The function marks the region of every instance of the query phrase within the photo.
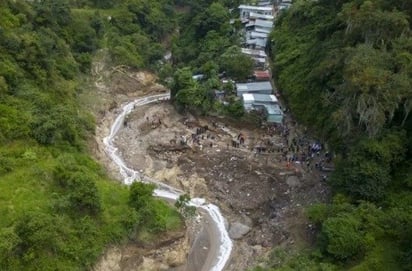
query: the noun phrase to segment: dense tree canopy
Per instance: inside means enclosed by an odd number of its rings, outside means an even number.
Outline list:
[[[108,46],[114,64],[127,64],[133,67],[148,68],[163,57],[163,49],[159,39],[174,29],[173,16],[169,17],[171,11],[167,1],[129,1],[47,0],[25,1],[1,0],[0,6],[0,195],[0,270],[88,270],[109,244],[137,237],[140,231],[152,234],[181,226],[179,215],[165,204],[152,199],[151,193],[146,197],[154,203],[139,209],[129,203],[129,189],[108,179],[101,167],[87,155],[86,140],[94,130],[94,120],[90,112],[80,106],[79,93],[88,91],[88,85],[82,80],[90,71],[93,54],[102,46]],[[149,212],[151,216],[150,223],[143,223],[144,214]]]
[[[303,258],[297,258],[285,264],[289,267],[301,263],[303,259],[320,270],[348,269],[353,270],[408,270],[410,266],[410,238],[404,234],[411,232],[411,225],[403,221],[412,214],[411,204],[412,194],[410,183],[411,175],[412,120],[410,116],[412,97],[412,37],[411,33],[412,13],[410,1],[393,1],[389,0],[371,1],[331,1],[327,0],[313,1],[294,1],[293,6],[278,17],[272,35],[272,49],[275,75],[279,86],[294,115],[327,142],[336,155],[336,169],[329,181],[335,192],[335,200],[332,204],[314,206],[309,212],[309,216],[320,227],[319,244],[322,254],[308,254]],[[401,230],[396,224],[406,226]]]

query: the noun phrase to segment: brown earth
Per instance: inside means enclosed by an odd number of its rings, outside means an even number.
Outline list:
[[[290,134],[285,138],[280,128],[274,131],[232,123],[224,119],[212,118],[200,118],[189,115],[179,115],[169,103],[159,103],[138,108],[129,115],[115,142],[127,164],[133,168],[142,170],[145,174],[188,192],[193,197],[203,197],[220,207],[229,224],[239,222],[251,227],[250,232],[240,239],[235,241],[232,256],[226,270],[244,270],[257,264],[272,247],[282,247],[288,249],[294,249],[310,244],[313,240],[312,228],[304,214],[304,209],[312,203],[324,201],[328,198],[328,192],[317,171],[297,163],[287,164],[283,155],[279,150],[286,148],[292,137],[299,137],[301,133],[289,124]],[[95,65],[96,90],[90,98],[93,102],[91,108],[98,121],[95,141],[91,142],[92,150],[96,157],[116,176],[117,169],[113,167],[103,150],[102,138],[107,135],[116,113],[115,109],[125,102],[137,97],[166,91],[163,87],[155,83],[155,78],[148,73],[131,73],[120,66],[114,69],[104,68],[104,59]],[[137,247],[133,244],[122,248],[113,248],[108,251],[97,266],[108,258],[113,260],[109,266],[116,266],[116,269],[97,268],[94,270],[167,270],[185,262],[170,264],[164,259],[170,258],[162,250],[184,255],[188,254],[188,246],[191,236],[172,240],[186,244],[152,249]],[[240,133],[246,141],[238,148],[232,147],[232,140],[236,140]],[[191,134],[196,134],[196,130],[205,126],[209,128],[193,140]],[[257,153],[257,147],[266,148],[265,152]],[[121,268],[122,266],[132,266],[136,269]],[[134,256],[132,264],[127,265]]]

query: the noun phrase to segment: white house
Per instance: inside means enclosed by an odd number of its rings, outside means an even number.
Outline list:
[[[256,13],[264,15],[268,15],[273,16],[274,14],[274,9],[272,5],[266,6],[257,6],[245,5],[241,5],[237,8],[240,10],[240,17],[241,21],[247,21],[249,18],[251,13]]]

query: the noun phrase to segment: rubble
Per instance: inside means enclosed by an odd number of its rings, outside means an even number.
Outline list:
[[[324,200],[327,196],[325,184],[320,178],[312,176],[301,164],[288,162],[295,157],[290,154],[284,155],[288,148],[288,138],[293,131],[277,129],[273,130],[227,122],[223,119],[209,118],[196,118],[190,115],[180,116],[170,104],[162,103],[136,109],[128,118],[129,126],[120,131],[116,144],[122,153],[126,163],[135,168],[143,170],[145,174],[164,181],[185,191],[192,197],[203,197],[219,206],[229,221],[236,221],[230,227],[231,237],[236,239],[234,255],[226,270],[243,270],[256,264],[256,252],[263,256],[273,246],[284,244],[288,246],[292,244],[291,240],[306,238],[307,226],[307,219],[304,215],[304,208],[311,203]],[[147,119],[157,119],[160,115],[162,124],[153,129],[147,129]],[[243,144],[231,145],[232,140],[237,138],[240,133],[244,138]],[[255,146],[268,146],[258,153]],[[254,245],[261,247],[257,252],[253,249]]]
[[[258,127],[246,123],[238,123],[219,118],[197,118],[189,114],[179,115],[170,104],[160,103],[155,105],[140,107],[129,115],[126,125],[115,139],[123,158],[127,164],[147,175],[166,182],[187,192],[192,196],[199,196],[217,204],[221,209],[228,221],[236,221],[250,228],[249,232],[240,239],[236,240],[231,260],[226,269],[230,271],[245,270],[253,266],[274,246],[292,246],[298,243],[313,241],[314,230],[308,226],[308,221],[304,214],[304,209],[311,204],[328,199],[328,189],[322,177],[328,172],[319,172],[314,168],[315,160],[309,167],[304,163],[295,163],[305,157],[293,155],[294,149],[301,143],[307,144],[309,140],[305,138],[294,141],[296,135],[305,133],[297,131],[295,124],[291,124],[286,120],[287,126],[274,128]],[[135,74],[137,79],[143,80],[140,84],[120,73],[105,76],[111,84],[106,87],[102,84],[97,87],[98,93],[89,92],[90,108],[95,114],[98,124],[95,142],[90,142],[91,150],[113,176],[118,172],[108,160],[101,142],[103,137],[107,135],[116,112],[110,111],[128,100],[155,92],[165,92],[165,89],[154,83],[154,79],[144,73]],[[170,259],[179,257],[166,251],[179,251],[179,255],[186,255],[188,248],[170,245],[161,248],[137,250],[134,246],[109,250],[106,254],[106,261],[99,270],[119,270],[120,266],[124,267],[142,264],[144,255],[146,260],[143,270],[155,270],[159,267],[158,263],[163,266],[180,264]],[[231,141],[241,134],[244,138],[243,144],[232,146]],[[208,131],[197,135],[195,129],[208,126]],[[333,169],[333,165],[326,163],[319,168]],[[258,152],[255,146],[266,147],[266,151]],[[203,223],[194,218],[192,222],[197,225]]]

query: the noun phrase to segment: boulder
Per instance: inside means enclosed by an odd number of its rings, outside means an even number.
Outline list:
[[[295,187],[299,185],[300,183],[299,178],[297,176],[291,175],[293,176],[288,176],[286,180],[286,182],[289,186],[290,187]]]
[[[235,223],[232,223],[230,228],[229,233],[230,238],[235,239],[240,239],[244,236],[249,232],[251,228],[248,226],[238,222],[233,222]]]

